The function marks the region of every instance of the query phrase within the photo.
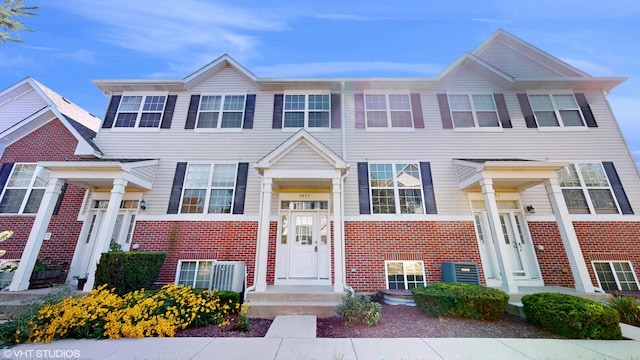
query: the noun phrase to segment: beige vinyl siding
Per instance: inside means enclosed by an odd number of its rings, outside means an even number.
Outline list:
[[[300,171],[309,170],[334,170],[335,168],[327,162],[327,160],[305,144],[301,144],[276,162],[270,169],[300,169]]]
[[[496,43],[483,50],[481,54],[476,54],[479,58],[485,61],[513,77],[521,77],[525,78],[532,77],[551,77],[558,76],[561,74],[555,71],[552,67],[543,65],[542,63],[535,61],[529,57],[508,47],[501,43]]]
[[[4,131],[15,124],[25,119],[48,105],[37,92],[27,84],[26,84],[12,91],[12,99],[0,106],[0,132]]]

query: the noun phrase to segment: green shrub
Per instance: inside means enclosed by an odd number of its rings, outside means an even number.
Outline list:
[[[413,298],[417,306],[424,312],[429,315],[438,316],[444,316],[444,315],[494,321],[502,318],[504,312],[509,298],[508,294],[501,290],[482,286],[462,283],[435,283],[424,287],[420,287],[412,289]]]
[[[591,300],[565,294],[553,293],[538,293],[523,296],[522,301],[527,319],[530,323],[543,327],[566,337],[578,339],[622,339],[619,323],[620,318],[617,310],[604,304]]]
[[[95,288],[106,283],[107,288],[114,288],[117,294],[122,295],[132,291],[151,288],[158,277],[166,255],[165,253],[140,252],[111,252],[107,253],[103,253],[97,266],[95,278]]]
[[[381,317],[381,304],[374,302],[372,302],[368,296],[353,294],[354,295],[348,294],[343,297],[341,302],[337,307],[337,314],[343,318],[345,326],[353,326],[360,323],[370,326],[377,324]]]
[[[620,316],[620,321],[634,326],[640,326],[640,301],[634,297],[628,296],[614,296],[607,301],[609,305],[617,310]]]

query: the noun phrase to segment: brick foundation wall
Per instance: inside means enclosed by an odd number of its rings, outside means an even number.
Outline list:
[[[441,270],[441,263],[452,261],[473,262],[479,264],[480,278],[484,283],[484,275],[481,267],[480,255],[477,243],[473,222],[441,221],[359,221],[357,222],[345,222],[345,229],[346,275],[347,283],[357,291],[366,292],[372,292],[386,288],[385,269],[385,255],[395,253],[417,253],[424,262],[427,283],[442,281]]]
[[[73,154],[77,145],[77,140],[57,118],[44,125],[25,137],[7,147],[0,159],[0,163],[17,162],[62,161],[79,159]],[[85,189],[72,185],[68,185],[65,192],[57,215],[53,216],[47,230],[52,234],[50,240],[44,240],[38,257],[42,258],[47,256],[57,261],[69,264],[73,256],[82,225],[77,219],[84,195]],[[3,259],[20,259],[35,218],[35,214],[31,215],[0,215],[0,230],[11,230],[15,232],[12,238],[0,244],[0,248],[8,250]]]
[[[179,259],[215,259],[223,261],[244,261],[247,265],[248,284],[253,284],[253,280],[255,265],[255,257],[258,223],[250,221],[137,221],[131,244],[140,244],[138,251],[151,251],[166,252],[167,256],[164,263],[158,280],[160,284],[174,283]],[[276,228],[272,223],[271,229]]]

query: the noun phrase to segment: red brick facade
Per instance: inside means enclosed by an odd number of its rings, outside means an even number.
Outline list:
[[[27,162],[34,163],[40,161],[61,161],[78,159],[74,154],[78,141],[57,118],[48,123],[6,148],[0,161],[2,164],[10,162]],[[71,262],[75,249],[82,225],[82,221],[77,221],[78,214],[86,190],[69,184],[67,187],[60,205],[58,214],[53,216],[47,231],[52,233],[50,240],[44,240],[38,258],[48,257],[67,264]],[[2,243],[0,247],[8,251],[4,259],[20,259],[31,229],[36,214],[31,215],[0,215],[0,230],[11,230],[15,233],[10,239]]]

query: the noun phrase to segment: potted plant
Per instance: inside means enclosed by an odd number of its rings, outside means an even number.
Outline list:
[[[77,280],[77,290],[81,291],[83,290],[88,278],[88,273],[86,273],[82,275],[77,275],[72,278],[76,280]]]

